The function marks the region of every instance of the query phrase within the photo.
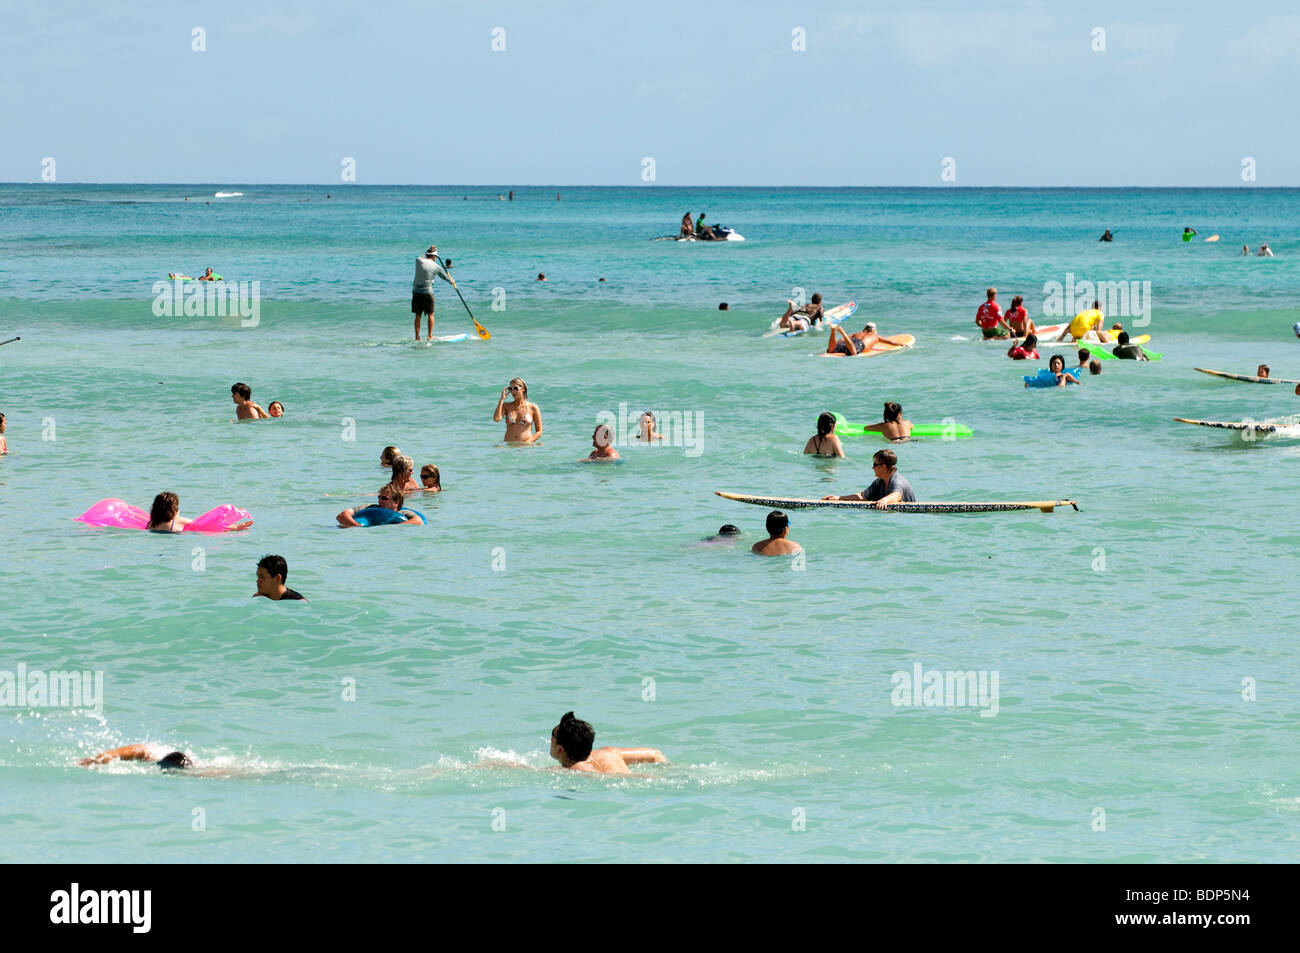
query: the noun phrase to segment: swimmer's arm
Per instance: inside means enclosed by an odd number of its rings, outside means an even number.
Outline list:
[[[900,339],[895,339],[891,337],[884,337],[878,336],[878,340],[882,341],[886,343],[901,347],[904,346],[909,346],[906,342]]]
[[[838,436],[833,433],[829,435],[833,442],[835,449],[835,456],[838,458],[845,458],[845,454],[843,450],[842,444]]]
[[[890,504],[902,501],[902,495],[900,491],[895,491],[874,502],[875,508],[887,508]]]
[[[353,518],[354,508],[349,508],[337,515],[336,519],[340,527],[348,528],[351,527],[358,527],[361,525]]]
[[[823,501],[865,501],[865,497],[860,494],[839,495],[841,496],[829,495],[822,498]]]
[[[614,749],[623,759],[627,764],[642,763],[667,763],[667,759],[658,749],[637,747],[639,748],[620,748]]]
[[[503,419],[504,413],[503,409],[506,396],[506,392],[504,389],[498,401],[498,403],[493,418],[493,422],[499,422]]]
[[[133,761],[146,761],[151,762],[156,759],[150,754],[148,744],[133,744],[102,752],[92,757],[81,759],[77,764],[86,766],[109,763],[114,760]]]
[[[815,454],[815,438],[809,438],[802,452],[805,455]]]
[[[533,434],[526,439],[529,444],[541,438],[542,433],[542,418],[540,410],[536,404],[531,405],[532,411],[532,416],[535,428]]]
[[[414,514],[402,523],[397,525],[422,525],[424,521]]]
[[[865,425],[863,428],[864,432],[884,432],[886,425],[883,421],[872,425]]]

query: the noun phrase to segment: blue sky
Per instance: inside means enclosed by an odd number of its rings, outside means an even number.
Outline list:
[[[676,2],[354,2],[90,4],[10,1],[0,36],[0,181],[38,181],[44,157],[54,157],[60,182],[339,183],[342,158],[354,157],[359,184],[642,185],[643,157],[653,157],[658,185],[941,185],[942,159],[953,158],[958,186],[1242,186],[1242,160],[1255,159],[1256,186],[1300,186],[1300,130],[1294,98],[1300,61],[1300,7],[1293,3],[1020,3]],[[192,50],[194,27],[205,30],[206,52]],[[493,29],[504,29],[505,51],[492,51]],[[1096,27],[1105,29],[1105,51],[1092,50]],[[792,50],[796,27],[806,34],[806,51]]]

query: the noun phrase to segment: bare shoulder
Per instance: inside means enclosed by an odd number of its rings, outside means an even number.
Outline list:
[[[591,766],[591,770],[604,774],[625,774],[630,772],[618,748],[612,747],[605,747],[592,751],[585,763]]]

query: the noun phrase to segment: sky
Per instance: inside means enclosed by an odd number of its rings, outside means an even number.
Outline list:
[[[0,182],[35,182],[50,168],[58,182],[276,183],[343,184],[349,158],[359,184],[909,186],[1300,186],[1300,110],[1293,101],[1300,72],[1300,5],[1293,2],[987,2],[906,3],[635,0],[476,0],[362,3],[338,0],[199,3],[188,0],[101,5],[63,0],[0,0]]]

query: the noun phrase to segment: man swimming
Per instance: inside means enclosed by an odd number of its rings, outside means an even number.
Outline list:
[[[147,743],[138,743],[104,751],[91,757],[84,758],[78,761],[79,766],[92,766],[106,764],[116,760],[155,763],[163,770],[186,770],[194,767],[194,761],[185,753],[174,750],[167,754],[161,753],[167,750],[163,747]]]
[[[251,388],[246,383],[238,382],[231,386],[232,401],[236,404],[238,420],[251,419],[260,419],[269,418],[270,414],[258,404],[251,400]]]
[[[755,543],[751,548],[751,553],[762,556],[780,556],[793,555],[804,552],[800,544],[788,538],[789,517],[781,511],[775,510],[770,512],[766,520],[767,539]]]
[[[560,763],[562,768],[581,772],[607,774],[631,774],[628,764],[643,763],[666,763],[667,760],[657,748],[628,748],[606,747],[592,751],[596,731],[592,725],[575,717],[574,712],[570,711],[563,715],[558,725],[553,728],[551,735],[550,756]]]
[[[916,502],[916,497],[910,483],[897,472],[897,456],[892,450],[882,449],[873,454],[873,470],[876,477],[869,486],[860,493],[841,496],[829,495],[821,499],[829,501],[865,501],[872,502],[876,508],[883,509],[896,502]]]
[[[288,570],[287,562],[282,556],[268,554],[257,563],[256,578],[256,591],[252,597],[265,597],[273,601],[288,600],[299,600],[306,601],[304,596],[285,585]]]

